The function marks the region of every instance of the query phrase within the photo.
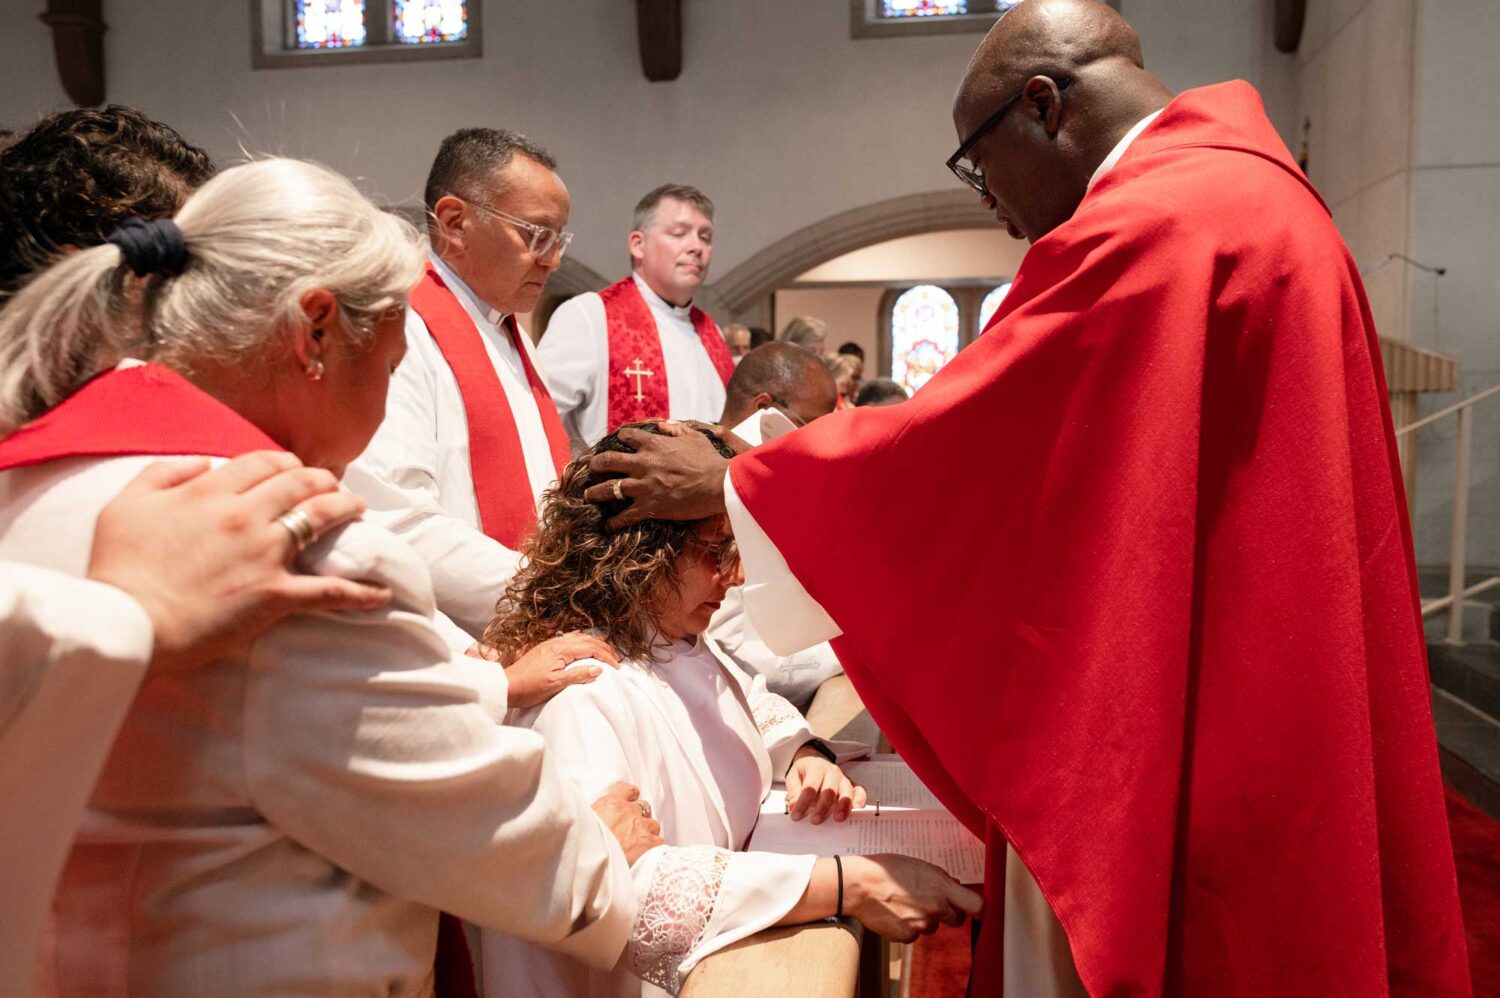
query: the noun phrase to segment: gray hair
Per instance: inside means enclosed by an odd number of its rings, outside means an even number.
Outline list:
[[[190,371],[199,362],[254,364],[270,356],[308,322],[300,301],[310,289],[328,289],[340,304],[340,333],[356,346],[369,344],[380,316],[403,305],[425,266],[421,238],[409,223],[372,205],[347,179],[323,167],[290,159],[268,159],[225,170],[189,198],[175,217],[187,248],[188,262],[181,275],[133,278],[117,246],[106,244],[74,252],[34,278],[0,312],[0,436],[60,403],[90,378],[130,356]]]
[[[635,207],[632,223],[632,231],[645,231],[654,221],[657,210],[661,202],[668,199],[675,200],[691,205],[699,210],[712,223],[714,215],[714,204],[708,197],[695,187],[670,183],[659,186],[642,197]]]
[[[814,353],[821,358],[828,325],[824,320],[811,316],[796,316],[789,321],[777,337],[777,342],[789,343]]]

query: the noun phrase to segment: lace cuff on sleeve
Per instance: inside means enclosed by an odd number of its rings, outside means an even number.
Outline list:
[[[681,986],[680,965],[705,936],[731,858],[727,851],[710,846],[669,847],[663,850],[645,895],[639,900],[637,919],[625,954],[633,974],[676,995]]]

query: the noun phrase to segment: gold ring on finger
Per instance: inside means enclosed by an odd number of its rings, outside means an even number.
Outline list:
[[[296,549],[300,553],[316,540],[316,532],[311,519],[306,512],[300,509],[294,509],[277,517],[275,522],[281,525],[289,534]]]

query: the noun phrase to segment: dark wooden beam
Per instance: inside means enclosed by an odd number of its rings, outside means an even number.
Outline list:
[[[55,58],[63,87],[71,100],[83,107],[102,105],[105,99],[104,55],[103,36],[106,26],[102,18],[102,0],[48,0],[46,12],[39,17],[53,32]]]
[[[681,0],[636,0],[637,12],[638,42],[643,72],[650,82],[665,82],[674,80],[680,75],[682,68]]]
[[[1275,9],[1274,39],[1277,49],[1284,53],[1293,53],[1298,49],[1303,31],[1305,20],[1307,0],[1276,0]]]

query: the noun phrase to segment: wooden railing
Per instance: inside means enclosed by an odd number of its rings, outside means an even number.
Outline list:
[[[1416,422],[1419,414],[1419,394],[1431,392],[1452,392],[1458,389],[1458,361],[1452,356],[1410,346],[1402,342],[1381,337],[1379,342],[1389,392],[1394,425],[1399,428]],[[1415,508],[1416,436],[1404,433],[1396,438],[1409,508]]]

